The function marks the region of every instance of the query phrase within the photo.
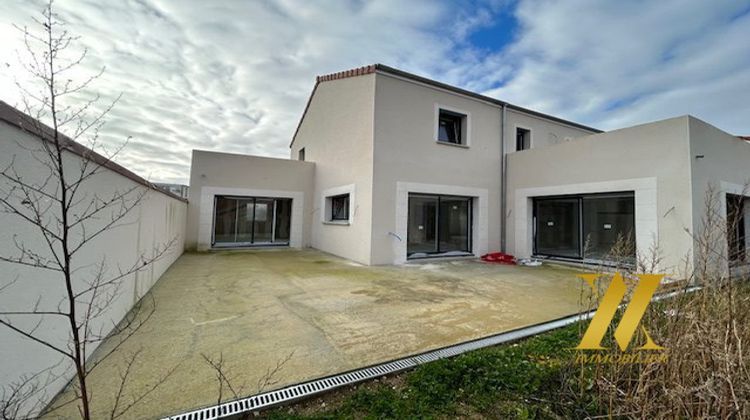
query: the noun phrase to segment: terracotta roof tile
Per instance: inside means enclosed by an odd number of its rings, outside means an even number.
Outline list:
[[[333,80],[341,79],[351,77],[364,75],[374,73],[377,69],[378,65],[374,64],[357,68],[334,73],[329,74],[325,75],[321,75],[316,77],[316,83]]]

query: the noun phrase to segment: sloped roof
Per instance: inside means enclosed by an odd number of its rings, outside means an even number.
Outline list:
[[[136,174],[124,167],[112,161],[91,149],[73,140],[59,132],[62,144],[65,149],[79,156],[84,157],[135,182],[166,195],[181,201],[188,201],[181,197],[159,188],[154,184]],[[53,141],[54,130],[48,126],[8,104],[0,100],[0,120],[12,125],[45,141]]]
[[[317,76],[316,81],[294,133],[290,146],[292,145],[299,131],[301,124],[305,117],[317,88],[321,82],[331,81],[375,73],[378,72],[389,74],[432,86],[459,94],[519,111],[525,113],[574,127],[598,133],[604,132],[598,129],[522,107],[505,102],[497,99],[421,76],[381,64],[372,64],[363,67]]]

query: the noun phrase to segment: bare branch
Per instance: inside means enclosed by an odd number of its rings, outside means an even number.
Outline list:
[[[72,358],[72,355],[65,350],[60,348],[41,338],[35,336],[34,333],[38,326],[29,331],[23,330],[19,328],[14,325],[9,321],[5,319],[0,318],[0,324],[16,332],[21,335],[46,347],[66,357]]]
[[[259,379],[257,384],[256,391],[258,393],[264,392],[268,387],[278,384],[278,379],[276,379],[276,376],[291,359],[296,351],[291,351],[287,356],[282,359],[278,360],[273,368],[268,368],[263,376]]]

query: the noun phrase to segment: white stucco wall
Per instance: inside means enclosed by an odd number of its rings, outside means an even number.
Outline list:
[[[304,247],[310,245],[310,231],[312,207],[312,193],[315,167],[314,163],[254,156],[194,150],[192,156],[190,181],[186,249],[207,250],[211,248],[214,211],[214,198],[218,195],[287,198],[292,198],[292,210],[290,232],[290,247]]]
[[[370,264],[371,256],[373,165],[373,126],[375,74],[371,74],[338,80],[319,82],[291,148],[291,159],[297,159],[299,150],[304,147],[306,161],[315,163],[311,233],[311,244],[315,248],[365,264]],[[325,222],[325,196],[342,188],[353,188],[354,200],[350,200],[350,219],[348,224]]]
[[[184,232],[187,204],[157,190],[149,189],[107,168],[84,183],[79,192],[79,198],[83,198],[81,205],[88,204],[93,196],[104,198],[116,191],[123,191],[136,186],[148,192],[140,205],[134,209],[116,226],[95,239],[74,256],[72,263],[78,270],[75,275],[74,288],[81,291],[91,277],[96,265],[106,259],[105,278],[117,275],[118,265],[126,269],[136,263],[141,255],[150,256],[155,249],[174,240],[172,248],[158,261],[123,279],[117,296],[92,324],[93,330],[106,334],[156,282],[160,277],[182,253],[184,246]],[[64,282],[59,273],[0,262],[0,286],[16,279],[13,284],[0,292],[0,307],[4,311],[28,311],[39,301],[39,310],[55,310],[64,295]],[[36,373],[61,361],[60,355],[4,327],[0,328],[0,386],[7,386],[24,375]],[[48,172],[32,158],[28,149],[37,149],[42,145],[38,138],[0,121],[0,167],[4,168],[15,158],[15,167],[28,183],[40,183]],[[17,255],[14,239],[43,255],[50,255],[37,228],[9,214],[0,212],[0,255],[9,256]],[[69,328],[62,317],[46,316],[35,334],[61,346],[66,346]],[[73,375],[68,364],[64,361],[53,372],[63,376],[50,384],[40,396],[44,402],[57,393]],[[64,157],[69,173],[80,167],[80,159],[77,155],[66,153]],[[99,218],[87,224],[87,231],[91,232],[109,220],[111,214],[103,211]],[[39,318],[29,316],[11,318],[23,329],[31,328]],[[0,180],[0,189],[7,191],[8,181]],[[90,355],[98,347],[94,343],[87,348]]]
[[[694,117],[688,117],[689,121],[690,149],[693,186],[693,207],[696,217],[691,230],[699,235],[703,228],[703,216],[706,212],[706,195],[709,190],[715,192],[722,217],[726,217],[726,193],[750,196],[750,143],[738,138]],[[716,244],[721,247],[726,244]]]
[[[531,136],[531,148],[541,148],[574,141],[578,139],[596,133],[591,131],[572,126],[562,124],[536,116],[527,114],[509,107],[506,111],[506,123],[505,134],[506,152],[509,154],[516,152],[516,128],[524,128],[530,130]]]
[[[693,254],[690,236],[684,231],[692,226],[693,215],[687,116],[666,120],[584,137],[568,143],[514,153],[509,156],[508,181],[509,203],[508,226],[508,241],[509,251],[520,257],[530,256],[531,248],[531,197],[538,196],[616,191],[636,191],[636,244],[638,253],[643,256],[649,254],[649,249],[657,240],[663,259],[661,270],[671,275],[679,275],[683,260]]]

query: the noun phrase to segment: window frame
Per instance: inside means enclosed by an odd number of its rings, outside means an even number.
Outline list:
[[[454,144],[462,145],[464,140],[463,129],[463,116],[445,110],[441,110],[438,119],[438,141]],[[442,137],[443,129],[445,125],[445,138]]]
[[[514,130],[515,150],[516,152],[526,150],[531,150],[533,145],[532,140],[533,139],[532,134],[532,129],[524,126],[516,125]],[[521,130],[525,131],[528,137],[528,147],[523,148],[519,148],[518,135]]]
[[[329,221],[336,222],[348,222],[350,218],[350,212],[351,202],[349,193],[348,193],[327,197],[330,201],[330,208],[331,212],[328,218]],[[342,199],[344,199],[343,206],[344,215],[337,214],[336,207],[336,202]]]
[[[471,140],[471,118],[470,113],[453,107],[436,103],[434,107],[435,116],[434,119],[434,141],[438,144],[462,148],[468,148]],[[443,115],[455,118],[454,124],[458,122],[458,143],[448,140],[442,140],[440,136],[440,129],[443,119]]]
[[[319,212],[320,223],[327,225],[350,226],[353,222],[354,212],[356,208],[356,191],[355,184],[347,184],[328,188],[322,191],[319,196],[320,202]],[[348,219],[339,218],[333,219],[333,197],[339,197],[348,195],[349,199],[348,214],[347,212]]]
[[[305,161],[305,148],[303,147],[298,150],[298,160],[301,161]]]
[[[633,229],[632,233],[633,248],[632,263],[636,263],[638,244],[636,236],[637,224],[636,216],[638,207],[636,190],[623,190],[621,191],[601,192],[566,194],[552,195],[529,197],[532,201],[532,235],[531,239],[532,243],[532,256],[540,256],[538,257],[584,262],[603,263],[608,263],[608,261],[590,257],[585,254],[586,238],[585,232],[587,227],[584,220],[584,207],[587,201],[593,199],[606,199],[627,198],[633,200]],[[558,200],[572,200],[577,201],[578,256],[573,256],[557,255],[550,253],[540,253],[538,246],[539,233],[538,230],[538,210],[537,203],[547,201],[555,201]]]

